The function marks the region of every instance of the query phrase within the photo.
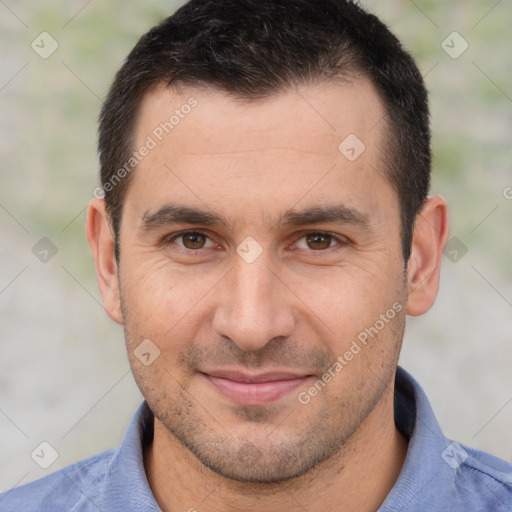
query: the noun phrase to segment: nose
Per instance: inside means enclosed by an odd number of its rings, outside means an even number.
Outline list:
[[[255,261],[248,263],[237,256],[233,267],[222,283],[222,287],[215,313],[212,327],[217,334],[232,341],[242,349],[248,351],[257,351],[277,337],[289,337],[294,329],[296,320],[294,316],[293,300],[291,292],[280,279],[276,270],[271,269],[267,259],[263,254]]]

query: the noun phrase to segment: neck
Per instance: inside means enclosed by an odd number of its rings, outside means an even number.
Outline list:
[[[257,484],[234,481],[219,475],[206,467],[186,448],[155,418],[153,443],[147,448],[144,456],[147,478],[155,498],[163,512],[173,512],[179,510],[221,512],[255,511],[262,512],[280,510],[284,512],[302,509],[312,512],[348,511],[373,512],[379,508],[399,476],[407,451],[407,442],[395,427],[393,408],[393,388],[392,385],[361,426],[340,450],[303,476],[277,484]]]

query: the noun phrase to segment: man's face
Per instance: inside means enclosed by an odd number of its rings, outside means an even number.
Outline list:
[[[360,80],[351,84],[304,87],[253,103],[237,101],[220,92],[185,87],[178,94],[159,87],[144,98],[137,123],[135,149],[148,143],[148,135],[157,143],[137,165],[125,199],[120,238],[120,292],[128,352],[135,379],[159,422],[204,464],[227,477],[247,481],[278,481],[302,474],[333,454],[378,411],[391,389],[404,328],[406,288],[401,247],[398,198],[384,176],[383,157],[386,151],[384,110],[371,84]],[[168,133],[157,128],[179,109],[180,116]],[[191,214],[182,208],[204,212],[208,216]]]

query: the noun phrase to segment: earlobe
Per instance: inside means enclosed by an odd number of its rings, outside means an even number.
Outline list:
[[[120,299],[118,270],[115,255],[115,248],[113,236],[104,200],[102,199],[92,199],[89,203],[86,222],[86,234],[93,256],[99,287],[103,300],[105,311],[112,320],[120,324],[124,323],[123,322]]]
[[[421,315],[431,308],[438,293],[441,262],[444,248],[449,234],[448,210],[446,200],[441,196],[437,195],[428,198],[416,218],[411,251],[407,269],[408,287],[408,299],[406,311],[408,315],[415,316]]]

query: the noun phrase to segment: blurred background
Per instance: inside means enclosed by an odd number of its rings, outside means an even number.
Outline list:
[[[0,490],[31,481],[77,460],[118,445],[129,419],[142,398],[129,371],[122,330],[105,316],[84,231],[85,209],[98,183],[96,145],[97,118],[103,97],[125,56],[144,32],[176,9],[180,2],[157,0],[143,2],[77,0],[34,2],[19,0],[0,0],[0,461]],[[409,318],[401,363],[423,385],[446,436],[512,461],[512,190],[511,153],[512,120],[510,0],[471,0],[443,2],[420,0],[362,1],[386,22],[418,61],[431,95],[434,161],[432,193],[442,193],[451,205],[451,237],[445,256],[439,297],[433,309],[421,318]],[[55,448],[41,465],[36,463],[45,441]]]

